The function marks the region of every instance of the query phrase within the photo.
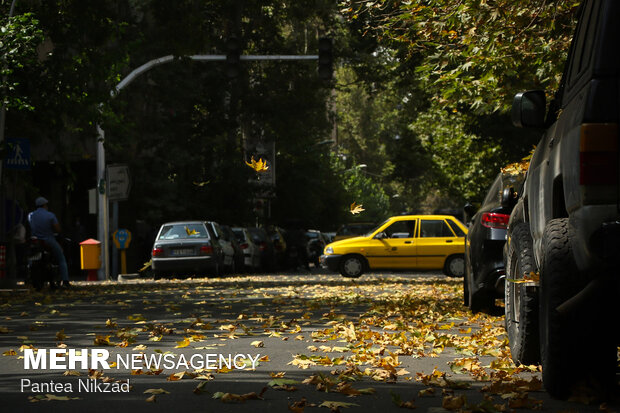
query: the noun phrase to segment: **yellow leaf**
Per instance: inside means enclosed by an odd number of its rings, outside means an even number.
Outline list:
[[[350,205],[350,210],[351,214],[358,214],[365,210],[362,206],[362,204],[357,205],[355,201]]]
[[[264,347],[264,342],[262,341],[252,341],[254,342],[249,343],[253,346],[257,348],[262,347]]]
[[[147,402],[152,403],[156,402],[156,395],[154,394],[151,396],[144,400]]]
[[[190,339],[187,337],[185,337],[184,340],[180,341],[177,341],[177,346],[176,344],[175,348],[183,348],[189,346],[190,342]]]
[[[257,172],[259,173],[261,172],[265,172],[269,167],[267,166],[267,162],[261,158],[260,157],[258,161],[255,160],[253,156],[251,158],[251,162],[249,162],[245,161],[246,164]]]
[[[112,346],[109,339],[110,337],[109,335],[107,336],[96,335],[96,337],[94,340],[94,345],[99,345]]]
[[[185,373],[184,370],[183,372],[179,372],[171,374],[167,379],[169,381],[176,381],[180,380],[184,377]]]
[[[3,356],[16,356],[17,354],[18,353],[14,350],[13,349],[3,352]]]

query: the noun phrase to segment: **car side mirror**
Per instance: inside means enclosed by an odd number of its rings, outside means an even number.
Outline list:
[[[546,101],[545,92],[540,90],[533,90],[516,94],[513,100],[511,116],[513,125],[517,127],[525,128],[529,127],[534,128],[540,128],[544,126],[545,113],[546,107]]]
[[[510,188],[505,188],[502,193],[501,202],[502,207],[510,208],[514,207],[516,205],[518,197],[517,194],[512,187],[508,187]]]
[[[464,211],[467,217],[473,217],[477,211],[476,209],[471,203],[467,202],[463,208]]]
[[[377,233],[374,237],[376,239],[383,239],[387,238],[387,234],[384,232],[379,232],[381,233]]]

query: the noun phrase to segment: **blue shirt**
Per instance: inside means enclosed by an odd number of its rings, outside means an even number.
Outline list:
[[[28,215],[28,219],[31,229],[31,234],[38,238],[45,239],[54,238],[54,224],[59,223],[55,215],[55,214],[42,207],[40,207]]]

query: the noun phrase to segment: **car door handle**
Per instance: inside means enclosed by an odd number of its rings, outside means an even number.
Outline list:
[[[411,244],[411,241],[404,241],[404,244]]]
[[[392,247],[392,251],[396,251],[397,249],[397,247]]]
[[[446,240],[446,243],[451,243],[454,241],[452,240]]]

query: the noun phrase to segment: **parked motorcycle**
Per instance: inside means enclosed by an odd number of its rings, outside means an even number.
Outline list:
[[[35,237],[31,237],[27,246],[27,282],[39,292],[48,282],[51,290],[57,288],[56,281],[56,276],[58,273],[58,266],[54,261],[53,254],[46,244],[44,240]]]

